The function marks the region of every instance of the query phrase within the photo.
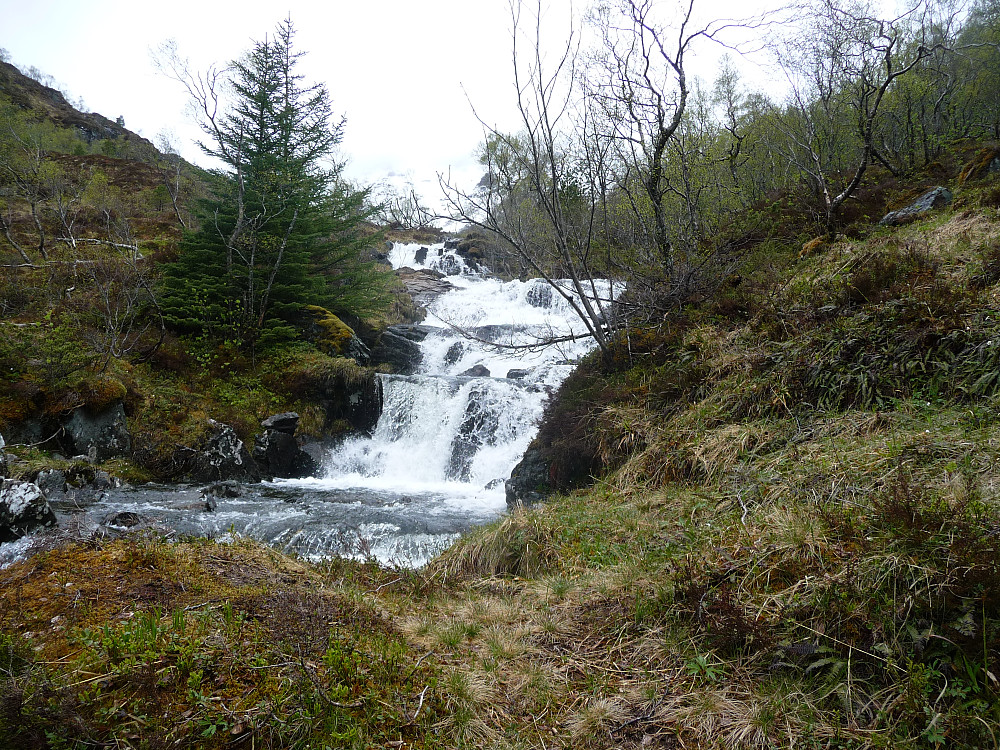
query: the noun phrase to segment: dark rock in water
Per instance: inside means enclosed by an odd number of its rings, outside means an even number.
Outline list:
[[[112,458],[126,456],[131,453],[131,437],[128,430],[124,406],[119,402],[101,413],[93,413],[86,408],[77,408],[63,425],[65,448],[72,454],[81,454],[89,456],[93,461],[102,461]]]
[[[436,329],[430,326],[415,324],[400,324],[398,325],[390,326],[387,330],[410,341],[417,342],[421,342],[431,333]]]
[[[44,493],[36,484],[14,480],[0,480],[0,543],[13,541],[38,528],[52,527],[56,525],[55,515]]]
[[[456,363],[463,357],[465,350],[465,346],[463,342],[456,342],[450,346],[445,355],[444,358],[445,363],[451,365]]]
[[[477,385],[477,389],[470,393],[461,425],[449,449],[449,458],[446,475],[450,479],[467,482],[470,478],[472,461],[483,445],[496,445],[496,435],[499,424],[499,416],[495,411],[484,406],[486,393]]]
[[[530,371],[526,369],[509,369],[506,375],[507,379],[521,379],[526,378]]]
[[[98,491],[119,487],[121,486],[121,481],[116,477],[112,477],[108,472],[101,470],[97,470],[94,474],[94,478],[91,485]]]
[[[553,293],[552,286],[546,283],[540,282],[528,289],[525,298],[529,305],[539,308],[548,308],[552,306]]]
[[[299,466],[298,462],[299,446],[294,436],[287,433],[269,430],[256,438],[252,455],[264,475],[274,477],[291,478],[300,476],[298,472]]]
[[[299,414],[295,412],[286,412],[280,414],[272,415],[261,422],[261,426],[266,430],[273,430],[291,435],[295,433],[299,419]]]
[[[216,482],[209,485],[202,490],[203,495],[209,495],[217,497],[232,498],[241,497],[244,493],[244,488],[238,481],[232,480],[223,480],[225,481]]]
[[[106,518],[102,525],[111,527],[126,528],[131,528],[145,522],[146,519],[141,515],[137,513],[128,511],[124,511],[115,513]]]
[[[402,329],[404,326],[394,326],[384,331],[372,353],[373,360],[391,365],[397,373],[406,375],[413,374],[418,368],[422,359],[422,354],[416,341],[397,329]]]
[[[216,512],[218,505],[218,498],[213,495],[208,495],[204,497],[204,510],[207,512]]]
[[[209,419],[210,431],[198,448],[183,447],[174,452],[174,462],[181,468],[181,473],[196,482],[207,483],[227,479],[233,479],[241,481],[260,481],[260,473],[244,443],[240,440],[231,426]]]
[[[454,250],[458,248],[461,243],[461,239],[457,238],[449,238],[444,241],[443,245],[446,250]]]
[[[439,268],[447,276],[452,276],[461,275],[463,268],[463,263],[454,256],[443,256],[440,261]]]
[[[421,246],[416,252],[414,259],[416,263],[422,264],[426,262],[426,260],[428,253],[429,248]]]
[[[927,192],[911,204],[902,209],[891,212],[881,219],[879,224],[883,226],[899,226],[907,223],[934,209],[940,208],[951,203],[953,197],[951,192],[944,187],[938,186]]]
[[[491,374],[488,368],[481,364],[478,364],[461,373],[461,376],[474,377],[490,377]]]
[[[544,501],[553,492],[550,461],[544,457],[540,448],[533,443],[526,451],[523,458],[513,470],[510,478],[505,482],[506,500],[507,506],[512,509],[520,506],[529,507]]]

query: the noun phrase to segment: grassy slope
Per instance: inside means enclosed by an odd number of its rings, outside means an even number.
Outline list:
[[[1000,510],[999,344],[1000,216],[995,186],[961,191],[955,206],[910,226],[816,249],[802,260],[774,255],[725,297],[660,331],[634,337],[616,372],[587,380],[584,446],[612,470],[596,485],[473,532],[425,570],[416,573],[338,562],[316,568],[245,541],[231,546],[138,539],[59,548],[0,573],[0,735],[10,746],[403,747],[996,747],[1000,738]]]

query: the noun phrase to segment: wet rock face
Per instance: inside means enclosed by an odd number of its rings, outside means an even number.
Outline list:
[[[131,453],[131,438],[127,425],[126,417],[123,405],[119,402],[103,412],[95,414],[84,408],[76,409],[63,426],[65,448],[73,455],[85,455],[98,462],[112,458],[126,456]]]
[[[422,354],[418,344],[427,334],[418,337],[420,326],[392,326],[383,332],[377,345],[372,352],[373,360],[391,365],[397,373],[407,375],[415,373],[419,367],[422,360]]]
[[[182,467],[182,473],[194,481],[207,483],[228,479],[234,479],[240,481],[260,481],[261,475],[244,443],[240,440],[231,426],[209,419],[211,430],[199,448],[182,448],[175,452],[174,461]]]
[[[520,506],[529,507],[543,501],[552,493],[551,470],[550,461],[544,457],[541,449],[533,443],[527,450],[519,464],[513,470],[511,476],[505,483],[506,503],[509,508],[513,509]]]
[[[484,365],[478,364],[460,373],[461,376],[472,377],[490,377],[492,372]]]
[[[310,455],[301,450],[294,435],[300,417],[295,411],[270,416],[261,422],[264,432],[256,438],[252,455],[263,475],[272,477],[297,478],[311,475],[317,472],[319,467]]]
[[[910,222],[930,211],[950,204],[952,200],[952,193],[944,187],[938,186],[924,194],[911,204],[899,210],[891,212],[881,219],[879,224],[883,226],[899,226]]]
[[[13,541],[38,528],[52,527],[56,525],[56,519],[45,495],[36,484],[13,480],[0,480],[0,543]]]

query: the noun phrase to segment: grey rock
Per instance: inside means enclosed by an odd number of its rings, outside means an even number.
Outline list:
[[[461,373],[461,376],[476,377],[490,377],[491,374],[488,368],[481,364],[477,364]]]
[[[951,192],[942,186],[937,186],[924,194],[911,204],[899,210],[891,212],[881,219],[879,224],[883,226],[899,226],[907,223],[932,210],[940,208],[951,203],[953,197]]]
[[[443,244],[446,250],[454,250],[458,248],[461,243],[461,239],[457,238],[450,238],[445,240]]]
[[[376,346],[372,352],[373,361],[389,364],[397,373],[406,375],[415,373],[422,361],[422,354],[416,342],[391,328],[382,333]]]
[[[210,432],[198,448],[183,447],[174,452],[174,461],[180,467],[181,473],[198,482],[206,483],[228,479],[243,481],[259,481],[260,473],[244,443],[240,440],[231,426],[209,419]]]
[[[0,543],[12,541],[22,537],[38,528],[52,527],[56,525],[56,519],[53,511],[41,489],[36,484],[6,479],[0,481]]]
[[[525,453],[523,458],[513,470],[510,478],[505,483],[506,505],[512,509],[520,506],[529,507],[544,501],[553,491],[551,484],[550,469],[550,463],[542,454],[541,449],[532,443]]]
[[[111,514],[103,521],[102,526],[121,528],[131,528],[145,522],[146,519],[141,515],[137,513],[129,511],[124,511]]]
[[[261,422],[261,426],[266,430],[273,430],[291,435],[295,433],[299,419],[299,414],[295,412],[284,412],[286,413],[277,414],[270,416]]]
[[[202,490],[202,495],[209,495],[217,497],[232,498],[241,497],[244,493],[244,488],[237,480],[226,480],[217,482],[211,484]]]
[[[77,409],[63,425],[65,446],[71,454],[86,454],[91,461],[102,461],[112,458],[125,456],[131,453],[131,438],[128,430],[126,417],[123,405],[119,402],[100,413],[93,413],[85,408]]]
[[[465,346],[463,342],[456,342],[450,346],[445,355],[444,358],[445,363],[450,365],[456,363],[461,359],[465,352]]]
[[[551,307],[553,298],[553,291],[550,284],[543,282],[536,282],[533,286],[529,288],[526,294],[525,299],[528,304],[534,307],[541,308],[547,308]]]
[[[67,486],[67,478],[63,471],[56,469],[47,469],[40,471],[34,482],[44,493],[48,497],[52,497],[58,494],[66,492]]]
[[[517,368],[508,370],[506,377],[508,379],[521,379],[525,378],[529,374],[530,370],[526,369],[515,369]]]
[[[421,264],[425,263],[428,253],[429,248],[425,247],[420,247],[416,252],[414,258],[415,262]]]
[[[4,450],[5,446],[5,442],[2,434],[0,434],[0,479],[6,477],[9,471],[9,466],[7,456]]]

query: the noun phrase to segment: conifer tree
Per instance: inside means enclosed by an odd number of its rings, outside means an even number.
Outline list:
[[[341,312],[362,312],[385,303],[384,280],[373,264],[362,259],[366,243],[360,229],[373,210],[367,204],[367,192],[354,190],[344,183],[334,154],[342,137],[344,119],[334,122],[328,92],[324,84],[305,85],[295,69],[301,53],[293,51],[294,32],[290,19],[279,24],[273,37],[255,43],[247,54],[227,68],[232,104],[217,116],[223,90],[221,73],[198,77],[178,73],[205,114],[202,126],[209,139],[200,145],[205,153],[225,165],[213,172],[213,197],[203,203],[200,229],[185,236],[178,259],[165,270],[164,310],[175,328],[232,340],[251,351],[295,336],[301,307],[317,304]]]

